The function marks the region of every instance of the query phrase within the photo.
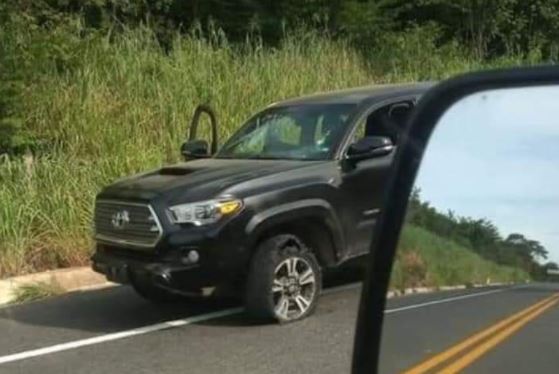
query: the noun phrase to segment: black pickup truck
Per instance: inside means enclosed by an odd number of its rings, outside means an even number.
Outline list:
[[[286,322],[304,318],[314,311],[321,288],[323,270],[337,267],[349,260],[367,253],[381,205],[383,191],[402,127],[420,96],[429,88],[431,84],[414,84],[365,87],[304,97],[273,104],[256,114],[217,150],[217,128],[213,120],[211,144],[192,135],[181,150],[186,162],[122,179],[103,189],[97,196],[94,217],[96,249],[93,259],[93,269],[104,274],[112,281],[131,284],[139,294],[148,299],[158,301],[172,300],[210,288],[230,288],[243,296],[247,310],[254,315]],[[195,113],[194,131],[204,107]]]

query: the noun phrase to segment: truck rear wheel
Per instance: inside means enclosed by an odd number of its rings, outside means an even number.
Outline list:
[[[246,306],[249,313],[257,317],[277,320],[281,323],[290,322],[304,318],[313,313],[321,290],[322,279],[320,266],[314,255],[298,237],[288,234],[282,234],[267,239],[259,245],[253,258],[248,276],[246,287]]]

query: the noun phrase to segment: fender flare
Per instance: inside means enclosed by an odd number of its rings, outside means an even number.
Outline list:
[[[322,199],[304,199],[271,207],[253,216],[249,221],[245,228],[245,236],[250,239],[248,244],[249,248],[254,248],[263,233],[280,225],[287,224],[291,221],[307,218],[316,219],[327,227],[332,245],[332,253],[318,253],[325,261],[326,265],[333,265],[341,259],[345,245],[345,240],[341,223],[331,205],[326,201]]]

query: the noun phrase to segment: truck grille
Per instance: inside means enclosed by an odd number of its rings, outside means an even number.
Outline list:
[[[150,248],[155,246],[159,240],[162,234],[162,229],[159,220],[150,205],[115,201],[100,200],[96,202],[94,215],[95,235],[96,240],[116,244],[132,247]]]

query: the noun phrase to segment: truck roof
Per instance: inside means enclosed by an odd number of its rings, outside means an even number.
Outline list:
[[[378,85],[373,85],[334,91],[313,94],[289,99],[272,104],[270,107],[277,107],[306,104],[359,104],[366,100],[376,99],[381,100],[388,99],[395,96],[420,95],[436,84],[432,82],[423,82],[419,83],[394,84]]]

